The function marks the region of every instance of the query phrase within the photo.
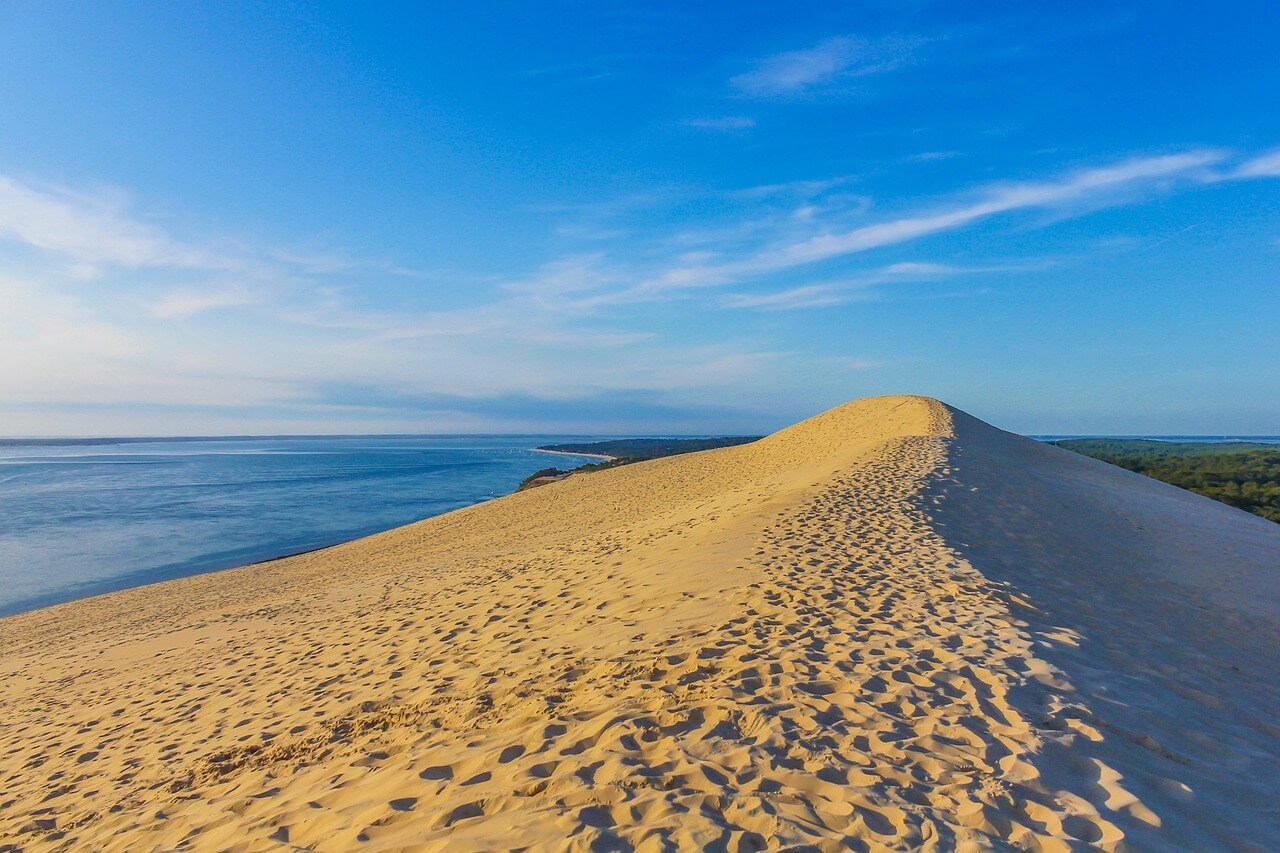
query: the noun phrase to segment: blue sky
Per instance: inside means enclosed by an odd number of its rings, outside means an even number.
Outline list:
[[[169,434],[406,431],[737,432],[770,430],[861,395],[908,392],[934,395],[1004,427],[1035,433],[1280,433],[1280,203],[1280,11],[1273,3],[743,3],[255,4],[14,2],[0,6],[0,435]]]

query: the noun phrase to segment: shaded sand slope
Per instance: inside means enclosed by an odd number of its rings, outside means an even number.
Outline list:
[[[957,553],[1007,590],[1013,613],[1037,641],[1037,656],[1059,671],[1034,686],[1044,728],[1080,732],[1064,741],[1048,740],[1037,763],[1050,786],[1090,781],[1111,795],[1110,805],[1136,799],[1159,818],[1158,832],[1139,833],[1140,826],[1125,827],[1139,847],[1276,849],[1280,835],[1280,526],[1192,493],[1055,447],[998,431],[962,413],[954,413],[956,435],[948,471],[930,490],[938,505],[934,526]]]
[[[1009,435],[923,397],[862,399],[749,445],[642,463],[571,479],[310,555],[113,594],[0,621],[0,849],[203,849],[824,849],[1103,848],[1274,849],[1280,836],[1274,803],[1280,762],[1276,664],[1280,527],[1095,461]]]

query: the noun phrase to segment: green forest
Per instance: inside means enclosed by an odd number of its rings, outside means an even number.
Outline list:
[[[1171,442],[1131,439],[1066,439],[1051,443],[1180,487],[1280,523],[1280,445],[1243,442]]]

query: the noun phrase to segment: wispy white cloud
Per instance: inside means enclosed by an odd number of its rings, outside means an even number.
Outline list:
[[[1225,154],[1213,151],[1198,151],[1188,153],[1130,160],[1113,166],[1082,170],[1059,181],[1015,183],[994,187],[982,192],[980,201],[921,215],[904,217],[862,227],[843,233],[822,235],[760,254],[746,262],[744,270],[757,271],[790,267],[905,242],[942,231],[952,230],[992,216],[1021,209],[1066,206],[1074,204],[1097,204],[1104,196],[1156,181],[1189,175],[1223,159]]]
[[[756,126],[756,120],[748,116],[732,115],[734,116],[704,117],[687,119],[684,124],[690,127],[702,130],[721,131],[737,131],[750,129]]]
[[[603,267],[604,253],[597,252],[565,256],[543,266],[527,279],[507,282],[502,287],[508,291],[536,298],[555,299],[573,294],[598,290],[619,281],[618,273]]]
[[[1112,165],[1078,170],[1052,180],[997,183],[980,187],[951,202],[922,202],[923,211],[837,231],[832,225],[852,215],[865,219],[871,201],[860,197],[841,200],[853,205],[834,210],[803,203],[784,217],[750,217],[732,225],[702,232],[701,242],[710,248],[667,255],[665,263],[610,268],[602,251],[591,256],[588,266],[579,259],[566,259],[564,271],[554,264],[543,271],[550,276],[537,287],[564,300],[563,307],[588,313],[612,305],[679,298],[689,292],[732,285],[765,276],[906,243],[943,232],[958,230],[995,216],[1028,209],[1048,210],[1061,218],[1109,206],[1132,203],[1177,186],[1219,180],[1228,169],[1219,168],[1228,155],[1221,151],[1203,150],[1129,160]],[[778,199],[802,199],[821,195],[850,180],[848,176],[761,186],[733,192],[735,198],[763,203]],[[834,300],[836,296],[821,288],[793,293],[786,301],[796,303]],[[880,271],[877,275],[924,272],[919,265],[900,264]],[[568,288],[560,278],[568,271],[573,285]]]
[[[805,308],[827,307],[846,303],[853,300],[852,290],[857,286],[841,284],[815,284],[756,294],[730,294],[724,304],[732,308],[747,308],[767,310],[787,310]]]
[[[903,158],[909,162],[931,162],[951,159],[959,155],[957,151],[925,151]]]
[[[244,287],[198,289],[182,287],[164,293],[150,308],[152,315],[162,319],[190,317],[215,309],[245,306],[257,303],[261,300]]]
[[[133,211],[125,193],[110,187],[87,192],[0,175],[0,239],[20,243],[59,258],[72,275],[87,280],[102,274],[105,267],[232,274],[243,277],[285,279],[302,275],[321,275],[371,270],[399,276],[418,276],[416,271],[384,263],[354,258],[340,252],[239,244],[218,245],[207,239],[184,239]]]
[[[760,199],[778,196],[789,196],[808,198],[819,196],[839,187],[854,183],[859,179],[857,175],[842,175],[829,178],[817,179],[803,179],[773,184],[766,184],[749,187],[732,191],[731,195],[738,198],[751,199]]]
[[[952,265],[929,262],[897,262],[884,267],[883,274],[887,277],[910,277],[922,278],[957,275],[970,273],[1000,271],[1010,268],[1006,266],[976,267],[961,267]]]
[[[751,70],[731,78],[730,83],[741,94],[751,97],[772,97],[792,95],[828,85],[841,80],[883,72],[899,67],[910,60],[914,49],[922,43],[919,39],[896,37],[871,39],[854,36],[844,36],[827,39],[810,48],[780,53],[760,60]]]
[[[1248,160],[1232,173],[1232,177],[1241,178],[1280,177],[1280,151],[1274,151],[1267,154]]]
[[[750,277],[785,270],[909,242],[934,234],[958,229],[997,215],[1030,208],[1069,210],[1073,206],[1088,210],[1133,199],[1133,195],[1179,180],[1208,181],[1216,174],[1205,169],[1226,159],[1223,152],[1207,150],[1129,160],[1112,166],[1081,170],[1055,181],[997,184],[978,191],[976,201],[941,207],[929,212],[891,219],[841,232],[830,232],[772,246],[741,258],[713,264],[676,265],[639,284],[628,296],[645,299],[669,290],[720,286]]]
[[[160,229],[129,216],[120,200],[105,193],[94,195],[73,192],[60,187],[39,187],[0,175],[0,236],[63,255],[81,263],[96,264],[103,263],[134,267],[167,267],[226,269],[236,266],[232,260],[181,243]]]
[[[744,308],[774,311],[826,307],[880,298],[876,287],[883,284],[933,281],[983,273],[1004,273],[1039,268],[1044,266],[1023,263],[980,266],[960,266],[927,262],[898,262],[834,282],[818,283],[756,293],[734,293],[727,296],[723,305],[732,308]]]

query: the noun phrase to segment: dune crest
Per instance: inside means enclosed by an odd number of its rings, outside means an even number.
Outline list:
[[[624,466],[570,479],[313,554],[104,596],[0,620],[0,850],[774,849],[810,845],[819,849],[1118,848],[1271,849],[1280,841],[1277,632],[1280,621],[1280,527],[1172,487],[1001,431],[926,397],[860,399],[748,445]]]

